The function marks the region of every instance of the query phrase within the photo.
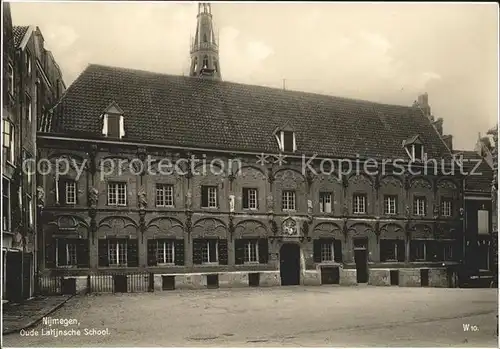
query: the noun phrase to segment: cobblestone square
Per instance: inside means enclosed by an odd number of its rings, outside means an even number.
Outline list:
[[[4,336],[4,347],[41,347],[106,346],[110,347],[187,346],[360,346],[434,346],[497,347],[497,289],[449,289],[427,288],[371,287],[307,287],[295,286],[277,288],[257,288],[222,290],[170,291],[152,293],[80,296],[75,297],[51,315],[52,319],[76,319],[79,324],[70,326],[40,324],[22,335],[18,333]],[[53,336],[57,330],[73,330],[80,330],[80,335]]]

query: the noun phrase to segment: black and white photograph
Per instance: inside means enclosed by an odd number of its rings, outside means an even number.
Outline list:
[[[124,1],[3,1],[2,6],[2,257],[1,261],[2,343],[3,348],[154,347],[455,347],[498,348],[498,139],[499,105],[499,5],[495,2],[436,2]]]

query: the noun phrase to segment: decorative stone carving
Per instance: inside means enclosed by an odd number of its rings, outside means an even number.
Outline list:
[[[235,210],[235,196],[233,195],[229,195],[229,210],[230,212],[234,212]]]
[[[39,186],[37,188],[37,205],[39,208],[43,208],[45,205],[45,193],[43,187]]]
[[[187,192],[186,197],[186,208],[187,210],[191,210],[192,206],[192,193],[190,188]]]
[[[268,212],[272,212],[274,209],[274,200],[272,194],[269,194],[266,199],[266,203]]]
[[[287,218],[287,219],[283,221],[282,225],[282,229],[283,235],[291,236],[295,236],[298,234],[297,225],[296,221],[295,220],[291,218]]]
[[[308,213],[311,214],[313,210],[313,205],[312,200],[308,199],[307,201]]]
[[[222,222],[216,219],[206,218],[207,219],[202,219],[197,222],[193,227],[193,234],[199,237],[211,237],[226,236],[226,231],[227,233],[226,227]]]
[[[432,189],[432,185],[428,181],[421,178],[411,181],[411,188],[417,188]]]
[[[369,179],[366,176],[362,175],[355,175],[349,178],[349,184],[360,185],[362,184],[371,185],[371,183]]]
[[[98,191],[96,188],[92,187],[90,187],[89,190],[89,206],[93,208],[97,207],[98,201]]]
[[[296,187],[297,184],[305,182],[304,181],[304,177],[299,173],[295,171],[291,170],[287,170],[281,171],[280,170],[276,176],[276,180],[280,180],[281,183],[283,187],[288,187],[292,188]]]
[[[441,189],[447,189],[456,190],[457,188],[457,186],[452,181],[446,180],[442,180],[438,182],[438,188]]]
[[[142,186],[138,192],[138,203],[139,209],[144,209],[147,207],[147,203],[146,192],[144,188]]]
[[[384,176],[380,182],[381,185],[386,186],[399,188],[403,187],[402,182],[396,178],[392,176]]]
[[[237,224],[235,228],[236,238],[243,238],[246,236],[250,237],[263,236],[267,236],[267,230],[263,223],[255,220],[246,220]]]

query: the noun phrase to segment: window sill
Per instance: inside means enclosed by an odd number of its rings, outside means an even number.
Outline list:
[[[201,209],[206,210],[217,210],[220,208],[218,207],[200,207]]]
[[[157,265],[155,266],[162,267],[168,267],[175,266],[175,263],[157,263]]]
[[[57,265],[56,268],[59,269],[74,269],[78,268],[78,265],[60,265],[62,266]]]
[[[243,265],[256,265],[261,264],[257,261],[255,262],[244,262]]]
[[[201,262],[203,263],[198,265],[205,266],[218,266],[219,264],[219,262]]]
[[[258,208],[243,208],[242,210],[244,211],[257,212],[258,210]]]
[[[169,209],[175,209],[175,206],[173,205],[156,205],[156,208]]]
[[[282,212],[291,213],[295,213],[298,211],[294,209],[282,209]]]

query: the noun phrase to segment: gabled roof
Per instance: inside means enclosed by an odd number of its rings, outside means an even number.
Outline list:
[[[460,153],[463,157],[463,168],[465,173],[470,173],[470,175],[465,178],[465,192],[474,193],[478,193],[491,194],[492,183],[493,179],[493,169],[476,151],[458,150],[453,152],[458,155]],[[476,165],[480,162],[479,166]]]
[[[29,28],[29,26],[14,26],[13,29],[15,44],[15,48],[19,47],[21,43]]]
[[[99,118],[105,108],[115,101],[124,112],[127,134],[122,141],[150,142],[179,146],[241,151],[278,153],[279,149],[273,131],[289,122],[294,128],[298,152],[333,157],[351,157],[398,158],[407,159],[407,154],[402,145],[403,141],[418,133],[425,145],[428,156],[437,158],[451,155],[427,118],[416,108],[378,103],[316,94],[206,79],[170,75],[98,65],[89,65],[68,89],[54,109],[53,120],[47,120],[42,124],[51,126],[43,131],[81,137],[95,138],[101,136]]]

